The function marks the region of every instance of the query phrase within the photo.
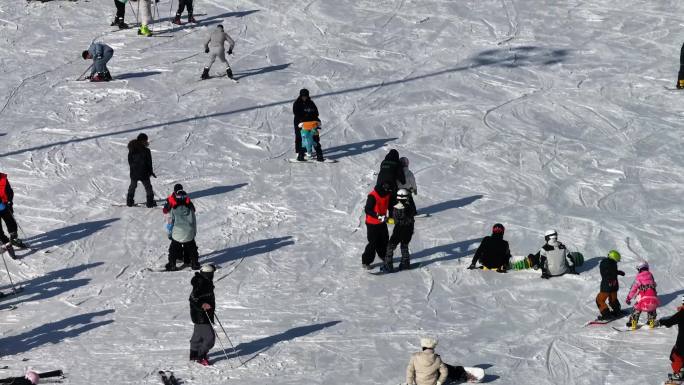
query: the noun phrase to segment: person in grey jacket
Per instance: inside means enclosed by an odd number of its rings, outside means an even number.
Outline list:
[[[220,23],[210,34],[204,45],[205,53],[210,53],[210,59],[208,63],[204,68],[201,79],[205,79],[209,78],[209,70],[217,58],[226,65],[226,73],[228,78],[233,79],[233,74],[230,65],[226,59],[224,43],[228,41],[229,45],[227,53],[231,56],[235,44],[234,40],[225,32],[223,27]]]
[[[180,190],[175,192],[176,207],[171,208],[167,226],[168,237],[171,241],[168,254],[168,264],[165,266],[167,271],[177,271],[176,264],[177,259],[182,259],[185,265],[190,265],[194,271],[200,268],[198,260],[198,250],[195,239],[197,229],[195,212],[185,191]]]
[[[576,274],[573,260],[569,256],[565,245],[558,241],[558,233],[554,230],[548,230],[545,234],[545,240],[546,242],[539,251],[539,261],[542,272],[542,278],[547,279],[551,277],[564,275],[565,273]]]
[[[91,80],[91,82],[110,81],[112,78],[107,66],[108,61],[113,57],[114,50],[106,44],[93,42],[88,49],[82,52],[82,56],[84,60],[93,59],[93,64],[90,76],[86,78]]]

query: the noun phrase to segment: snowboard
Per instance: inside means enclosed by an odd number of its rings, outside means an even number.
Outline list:
[[[476,367],[464,367],[464,370],[475,378],[474,380],[468,380],[467,383],[480,383],[484,380],[485,376],[485,372],[484,369]]]
[[[398,266],[395,267],[393,272],[391,273],[382,271],[378,271],[374,272],[370,271],[369,270],[370,274],[378,276],[381,275],[391,274],[398,273],[404,271],[412,270],[421,266],[421,262],[417,262],[415,263],[411,263],[408,269],[399,269]]]
[[[331,159],[325,158],[323,162],[316,161],[315,159],[307,159],[303,161],[299,161],[295,158],[288,158],[287,161],[291,163],[303,163],[301,164],[310,163],[308,164],[315,163],[335,163],[339,162],[335,159]]]
[[[627,316],[631,314],[623,309],[622,312],[620,316],[606,320],[602,320],[596,319],[588,322],[583,326],[593,326],[604,325],[612,322],[618,320],[622,319]]]

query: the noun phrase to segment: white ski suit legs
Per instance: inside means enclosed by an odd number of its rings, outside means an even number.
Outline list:
[[[230,68],[230,66],[225,56],[225,52],[223,48],[224,47],[210,47],[209,60],[209,61],[205,67],[206,68],[210,69],[213,64],[217,58],[221,62],[225,64],[226,68],[225,67],[226,70]]]
[[[152,20],[151,7],[151,1],[153,0],[139,0],[139,4],[141,8],[140,13],[141,21],[141,25],[148,25],[150,24]]]

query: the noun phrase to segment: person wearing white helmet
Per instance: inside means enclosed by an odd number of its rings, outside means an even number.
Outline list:
[[[638,273],[626,298],[626,303],[630,306],[632,298],[636,299],[630,319],[627,323],[627,326],[633,329],[637,328],[638,321],[642,312],[648,313],[648,323],[651,328],[655,327],[655,323],[657,315],[656,309],[660,304],[657,294],[656,288],[657,286],[647,261],[642,261],[635,266]]]
[[[396,247],[400,244],[401,258],[399,269],[401,270],[410,268],[410,261],[409,244],[413,236],[416,210],[414,205],[410,198],[411,194],[409,190],[405,189],[400,189],[397,193],[396,197],[397,203],[391,209],[390,215],[394,222],[394,227],[390,238],[385,258],[385,267],[390,273],[393,269],[393,254]]]
[[[547,278],[563,275],[567,273],[573,274],[577,274],[575,269],[573,260],[569,256],[565,245],[558,241],[558,234],[556,230],[549,230],[545,232],[544,238],[546,242],[541,248],[539,252],[539,261],[542,272],[542,278],[549,279]]]
[[[195,361],[205,366],[210,365],[208,358],[208,353],[214,345],[215,341],[215,336],[213,328],[214,318],[215,300],[213,278],[216,267],[212,264],[206,264],[201,267],[200,272],[196,272],[190,283],[193,288],[189,298],[191,319],[194,324],[193,333],[190,343],[190,360]]]

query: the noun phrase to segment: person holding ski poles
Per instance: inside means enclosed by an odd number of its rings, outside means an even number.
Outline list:
[[[204,366],[209,366],[208,353],[215,344],[215,335],[213,327],[214,319],[215,300],[213,280],[214,273],[216,269],[213,264],[204,264],[198,273],[197,271],[191,281],[192,289],[189,299],[191,318],[194,325],[193,332],[190,342],[190,360],[195,361]]]

